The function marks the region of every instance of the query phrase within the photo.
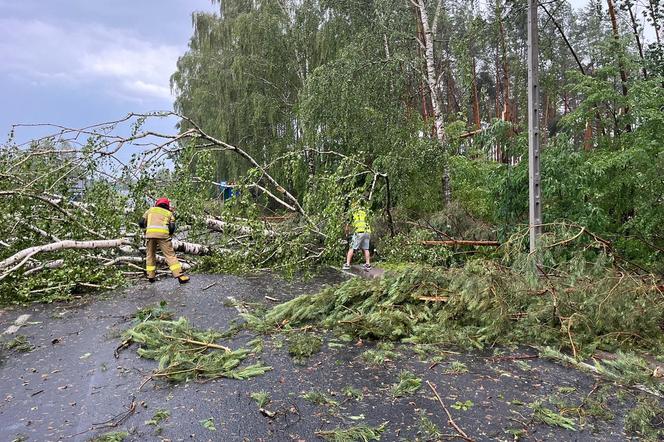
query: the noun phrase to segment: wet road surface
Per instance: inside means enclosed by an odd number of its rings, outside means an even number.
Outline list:
[[[14,335],[2,337],[4,341],[23,334],[35,348],[29,352],[4,351],[0,365],[0,442],[22,437],[31,441],[85,441],[110,431],[128,431],[127,440],[218,441],[322,441],[316,432],[362,424],[376,426],[387,423],[381,441],[448,440],[458,434],[425,381],[433,383],[457,425],[473,440],[517,440],[550,441],[625,441],[624,419],[633,401],[616,387],[583,373],[536,357],[535,351],[527,349],[502,349],[503,355],[496,357],[493,352],[460,352],[450,348],[438,362],[414,353],[412,345],[397,346],[397,356],[376,366],[367,362],[361,355],[376,344],[371,342],[341,342],[331,335],[326,335],[323,350],[300,365],[292,361],[280,336],[266,336],[260,360],[274,369],[262,376],[246,380],[221,379],[204,383],[193,382],[177,384],[159,380],[145,382],[158,363],[137,357],[135,345],[113,357],[122,332],[132,325],[131,316],[136,310],[166,300],[176,317],[185,316],[195,328],[226,330],[238,316],[238,302],[273,304],[304,294],[317,292],[325,283],[339,282],[344,276],[332,272],[305,282],[286,282],[271,275],[245,277],[214,275],[194,275],[190,284],[181,286],[169,278],[152,285],[142,282],[117,294],[102,294],[77,303],[34,304],[28,307],[10,307],[0,310],[0,331],[7,329],[22,315],[30,315]],[[609,396],[603,405],[614,417],[604,421],[580,409],[567,415],[575,420],[577,432],[533,421],[531,404],[539,400],[553,410],[550,400],[579,405],[598,390]],[[392,389],[403,369],[411,371],[424,381],[416,393],[394,399]],[[250,393],[265,390],[273,399],[266,408],[274,417],[261,413]],[[304,392],[321,391],[337,405],[316,405],[302,398]],[[235,348],[257,336],[247,330],[223,343]],[[171,415],[157,426],[145,424],[161,408]],[[438,427],[439,434],[428,433],[423,416]],[[216,431],[204,428],[201,422],[211,417]],[[357,397],[345,396],[351,386]]]

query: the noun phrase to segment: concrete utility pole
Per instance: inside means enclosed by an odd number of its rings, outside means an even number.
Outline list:
[[[540,132],[539,128],[540,114],[539,84],[538,75],[538,21],[537,16],[538,0],[528,0],[528,95],[529,173],[529,218],[530,240],[530,252],[533,253],[538,247],[542,228],[540,174]]]

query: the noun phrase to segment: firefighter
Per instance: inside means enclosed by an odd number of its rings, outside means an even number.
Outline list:
[[[139,226],[145,230],[146,246],[146,274],[149,282],[154,283],[156,279],[156,257],[157,247],[161,250],[170,269],[174,277],[182,284],[189,282],[189,277],[183,274],[182,267],[175,254],[172,244],[171,237],[175,230],[175,218],[170,206],[170,202],[168,198],[159,198],[156,202],[154,207],[147,210],[139,222]]]
[[[342,268],[346,270],[351,268],[351,263],[354,252],[356,250],[362,249],[365,259],[365,263],[363,267],[364,271],[369,271],[371,269],[370,258],[370,235],[371,231],[366,211],[360,201],[355,201],[352,206],[351,214],[353,235],[352,236],[349,249],[347,253],[346,260]],[[346,226],[346,230],[349,231],[349,226]]]

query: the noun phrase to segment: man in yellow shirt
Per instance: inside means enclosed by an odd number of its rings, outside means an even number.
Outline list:
[[[370,257],[370,253],[369,249],[370,245],[370,235],[371,231],[366,210],[362,206],[359,202],[354,202],[352,207],[351,216],[353,234],[350,242],[350,246],[346,257],[346,261],[342,268],[345,270],[350,269],[353,255],[355,250],[362,249],[365,257],[365,263],[363,267],[366,271],[371,270]],[[348,225],[345,229],[349,230]]]
[[[146,245],[146,274],[149,282],[155,282],[156,274],[156,252],[158,247],[161,251],[173,275],[182,284],[189,282],[189,277],[183,274],[182,267],[175,254],[172,244],[171,237],[175,230],[175,218],[170,206],[170,201],[166,198],[161,198],[156,201],[155,206],[147,210],[139,222],[139,226],[145,229]]]

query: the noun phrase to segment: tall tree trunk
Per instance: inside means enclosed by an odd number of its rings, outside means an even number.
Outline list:
[[[476,66],[476,61],[474,55],[472,57],[472,101],[473,123],[476,130],[480,128],[481,124],[480,109],[479,102],[479,98],[477,85]]]
[[[616,41],[616,47],[619,48],[619,40],[620,38],[615,8],[613,0],[607,0],[608,7],[608,11],[610,16],[614,40]],[[620,74],[622,89],[623,96],[627,96],[628,92],[627,83],[627,74],[624,65],[622,56],[619,50],[617,54]]]
[[[648,7],[653,26],[655,30],[655,35],[658,46],[662,44],[662,40],[664,39],[664,27],[660,27],[659,16],[660,0],[649,0]]]
[[[412,4],[412,7],[416,22],[416,39],[418,43],[417,48],[417,52],[418,58],[424,61],[424,58],[422,50],[424,39],[424,31],[423,33],[421,18],[419,13],[419,9],[416,4]],[[422,80],[420,80],[418,93],[421,99],[421,112],[423,119],[426,123],[433,112],[425,91],[427,87]],[[425,68],[426,70],[426,62],[424,62]]]
[[[633,33],[640,57],[642,63],[645,61],[641,39],[639,33],[638,24],[635,17],[632,7],[632,2],[628,1],[624,3],[626,8],[629,13],[631,25]],[[645,65],[643,65],[642,70],[643,78],[647,79],[648,77]]]
[[[586,120],[586,126],[584,132],[584,139],[583,137],[584,145],[584,149],[585,151],[589,151],[592,149],[593,145],[592,139],[593,135],[593,127],[590,120]]]
[[[500,84],[500,71],[499,52],[499,48],[496,48],[495,61],[495,95],[494,99],[495,109],[495,118],[500,118],[501,112],[501,108],[499,100],[499,90],[501,89]]]
[[[430,26],[426,6],[424,0],[417,0],[417,6],[419,10],[420,22],[422,27],[423,41],[421,41],[424,51],[424,57],[426,65],[426,80],[430,95],[431,106],[433,111],[435,132],[436,137],[441,143],[444,142],[445,136],[443,126],[443,119],[440,100],[438,92],[437,78],[435,66],[433,32],[437,24],[435,19],[434,23]]]
[[[509,69],[507,57],[507,52],[505,31],[502,16],[502,10],[499,6],[497,12],[497,17],[499,25],[500,44],[502,63],[503,103],[503,109],[501,118],[505,121],[512,121],[512,112],[510,98]]]
[[[623,97],[627,97],[628,93],[627,80],[628,82],[626,70],[624,64],[623,55],[619,40],[620,36],[617,21],[615,6],[613,0],[607,0],[608,9],[611,21],[613,36],[616,43],[616,49],[620,74]],[[622,109],[623,116],[628,114],[629,108],[626,104]],[[631,132],[631,127],[628,123],[625,128],[626,132]]]
[[[419,42],[423,46],[426,65],[426,80],[430,93],[430,98],[434,116],[434,125],[436,138],[444,149],[445,135],[443,124],[443,117],[441,109],[441,105],[438,93],[438,88],[434,54],[434,36],[436,31],[442,0],[438,0],[436,11],[433,22],[429,24],[428,14],[424,0],[416,0],[416,5],[419,10],[419,14],[423,32],[423,41]],[[443,193],[444,203],[448,206],[451,202],[451,192],[449,167],[446,161],[443,172]]]

